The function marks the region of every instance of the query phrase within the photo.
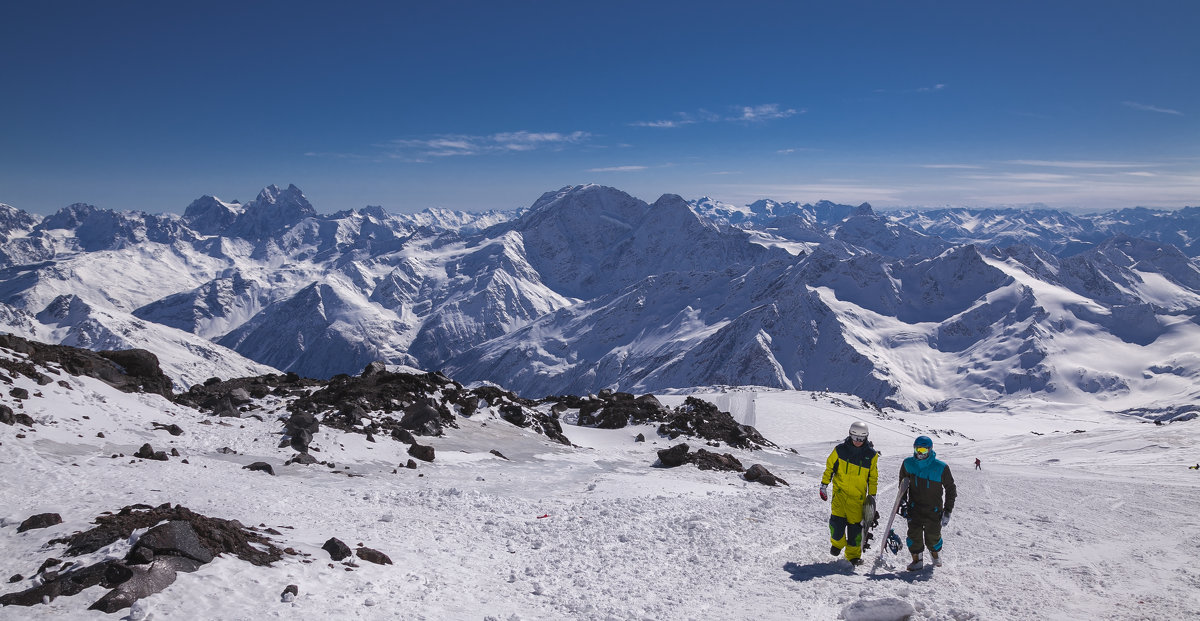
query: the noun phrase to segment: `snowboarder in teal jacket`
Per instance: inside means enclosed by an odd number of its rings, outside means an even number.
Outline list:
[[[908,566],[909,571],[919,569],[923,566],[922,554],[925,548],[929,548],[934,566],[941,566],[939,555],[943,545],[941,530],[948,522],[956,500],[956,488],[949,466],[936,458],[931,437],[920,436],[915,440],[913,455],[905,459],[900,470],[900,481],[909,478],[909,487],[906,494],[908,510],[907,514],[908,524],[907,546],[912,555],[913,562]]]

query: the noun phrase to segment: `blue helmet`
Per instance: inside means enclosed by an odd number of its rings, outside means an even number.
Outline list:
[[[913,448],[922,448],[932,449],[933,443],[931,439],[927,436],[922,435],[917,437],[914,443]]]

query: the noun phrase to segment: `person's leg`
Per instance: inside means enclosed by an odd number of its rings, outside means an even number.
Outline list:
[[[934,520],[924,529],[925,544],[929,549],[935,566],[941,566],[939,556],[940,552],[943,546],[943,540],[941,534],[941,527],[940,518]]]
[[[830,553],[836,557],[841,554],[842,549],[846,547],[846,532],[848,523],[845,517],[834,514],[829,518],[830,538],[831,544]]]
[[[920,519],[910,519],[908,522],[908,531],[906,543],[912,556],[912,563],[907,567],[911,570],[920,568],[922,564],[922,554],[925,548],[924,525]]]
[[[863,530],[863,524],[860,522],[847,525],[847,535],[845,551],[845,556],[847,560],[853,561],[861,557],[861,550]]]

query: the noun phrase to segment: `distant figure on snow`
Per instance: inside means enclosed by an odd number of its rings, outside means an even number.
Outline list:
[[[975,469],[977,470],[981,470],[981,462],[979,458],[975,458]]]
[[[934,566],[941,566],[939,554],[943,546],[941,528],[948,524],[956,499],[956,487],[948,464],[936,459],[931,438],[920,435],[915,441],[913,455],[905,459],[899,473],[901,484],[907,477],[909,485],[906,495],[908,506],[908,533],[906,543],[913,559],[906,569],[914,571],[923,567],[922,554],[925,548],[929,548]]]
[[[1189,468],[1189,469],[1198,470],[1200,470],[1200,463],[1199,463],[1194,466],[1190,467]]]
[[[869,499],[872,505],[877,491],[878,469],[878,454],[868,440],[868,426],[860,420],[850,426],[848,437],[832,451],[828,458],[819,492],[821,500],[828,500],[828,484],[833,483],[833,496],[829,524],[831,545],[830,553],[838,557],[844,548],[846,559],[855,565],[861,564],[863,529],[863,504]]]

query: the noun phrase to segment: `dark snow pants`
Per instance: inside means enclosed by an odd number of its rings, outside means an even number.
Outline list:
[[[910,552],[915,555],[922,553],[927,546],[935,553],[940,552],[943,544],[941,536],[941,524],[939,516],[920,517],[908,520],[908,531],[906,544]]]
[[[832,546],[844,550],[846,559],[851,560],[861,557],[861,540],[864,526],[861,522],[850,524],[844,516],[831,515],[829,522]]]

